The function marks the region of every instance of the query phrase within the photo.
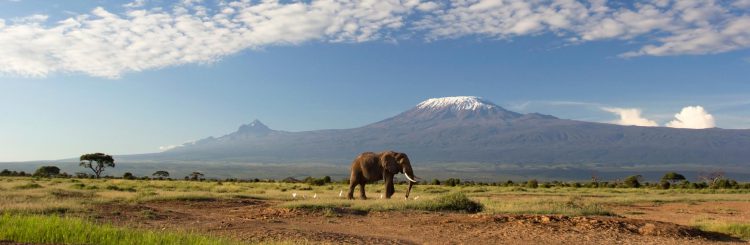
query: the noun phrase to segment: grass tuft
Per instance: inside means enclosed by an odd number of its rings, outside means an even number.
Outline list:
[[[120,187],[116,185],[109,185],[105,187],[107,188],[105,189],[110,190],[119,191],[132,192],[136,192],[136,189],[133,187]]]
[[[49,192],[52,196],[53,196],[57,198],[89,198],[94,196],[94,194],[90,192],[85,192],[69,190],[59,189],[54,189]]]
[[[34,182],[32,182],[25,184],[16,186],[13,188],[18,190],[33,189],[42,188],[42,186]]]

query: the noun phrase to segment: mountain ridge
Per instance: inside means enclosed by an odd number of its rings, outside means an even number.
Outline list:
[[[425,100],[414,107],[395,116],[357,128],[292,132],[273,130],[258,120],[241,126],[235,132],[216,138],[211,137],[161,153],[141,155],[137,158],[174,161],[190,161],[211,160],[225,162],[322,162],[346,164],[357,154],[364,151],[397,150],[409,153],[412,158],[425,162],[458,162],[542,164],[601,164],[614,166],[676,164],[749,164],[750,154],[744,149],[750,149],[750,130],[710,129],[686,129],[628,126],[561,119],[553,116],[536,113],[523,114],[507,110],[489,101],[474,96],[461,96]]]

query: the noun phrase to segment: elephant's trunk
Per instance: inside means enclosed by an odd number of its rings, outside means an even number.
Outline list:
[[[407,191],[405,195],[406,198],[408,199],[410,192],[414,183],[415,182],[409,182],[408,190]]]
[[[413,184],[417,182],[415,179],[417,178],[414,174],[412,168],[408,165],[406,166],[404,166],[403,170],[402,170],[404,174],[409,181],[409,185],[407,191],[405,195],[406,198],[408,198],[413,185]]]

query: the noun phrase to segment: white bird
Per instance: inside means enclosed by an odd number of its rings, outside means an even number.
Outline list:
[[[415,200],[419,199],[419,196],[417,196],[413,199]]]
[[[317,197],[317,193],[315,193],[313,197],[315,200]]]
[[[383,199],[383,194],[381,192],[380,197],[380,199]]]
[[[297,194],[298,193],[292,193],[293,198],[296,198]]]
[[[342,197],[343,195],[343,190],[340,190],[339,197]]]

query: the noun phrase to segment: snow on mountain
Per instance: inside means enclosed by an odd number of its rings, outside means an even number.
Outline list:
[[[426,100],[418,104],[417,107],[418,109],[427,110],[439,110],[448,109],[456,111],[459,110],[472,110],[472,111],[484,109],[490,109],[499,107],[491,102],[475,96],[454,96],[456,97],[451,97],[433,98]]]

